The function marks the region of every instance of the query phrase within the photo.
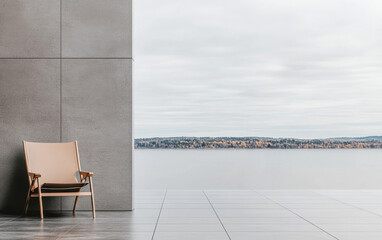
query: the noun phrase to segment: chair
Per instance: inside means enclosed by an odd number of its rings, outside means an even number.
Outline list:
[[[25,214],[27,214],[29,202],[32,197],[39,197],[40,213],[41,220],[43,217],[43,210],[42,197],[71,196],[76,196],[73,209],[73,214],[75,214],[77,204],[79,196],[90,196],[91,198],[92,210],[93,218],[95,218],[95,210],[92,180],[93,173],[89,172],[81,171],[77,141],[65,143],[39,143],[23,141],[24,150],[28,175],[29,183],[30,184],[27,196],[25,208]],[[81,192],[82,187],[89,183],[90,188],[90,192]],[[80,182],[77,177],[77,176],[79,176]],[[86,181],[88,178],[88,183]]]

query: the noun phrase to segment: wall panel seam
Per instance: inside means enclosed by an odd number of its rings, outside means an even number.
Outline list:
[[[60,0],[60,142],[62,142],[62,0]],[[60,209],[62,212],[63,208],[63,200],[61,196],[60,198]]]

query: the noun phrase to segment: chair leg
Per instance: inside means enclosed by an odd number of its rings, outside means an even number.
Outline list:
[[[89,177],[89,182],[91,194],[92,211],[93,217],[94,218],[96,218],[95,209],[94,198],[93,187],[92,183],[92,179],[93,178]]]
[[[73,213],[75,216],[76,207],[78,202],[79,196],[76,196],[75,199],[75,201],[73,209]]]
[[[40,208],[40,218],[43,219],[43,207],[42,200],[41,191],[41,187],[39,181],[39,180],[37,177],[38,191],[39,202]]]
[[[31,198],[32,188],[34,186],[35,180],[33,179],[30,186],[29,187],[27,196],[26,200],[25,209],[25,215],[27,214],[28,206],[29,208],[29,203]]]
[[[24,214],[26,215],[28,210],[30,199],[30,191],[28,191],[28,193],[25,206],[25,210]]]

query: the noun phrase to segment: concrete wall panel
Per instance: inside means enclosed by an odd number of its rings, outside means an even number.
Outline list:
[[[132,17],[131,0],[63,0],[62,25],[62,51],[63,57],[75,57],[84,58],[88,57],[97,58],[113,57],[132,58]]]
[[[132,90],[131,75],[132,61],[125,59],[65,59],[62,66],[62,129],[63,141],[69,141],[78,140],[82,170],[95,172],[94,183],[97,210],[128,210],[132,208],[131,204],[132,177],[131,173],[132,153]],[[90,200],[86,198],[81,198],[78,209],[91,209]],[[64,210],[72,208],[73,201],[69,199],[64,206]]]
[[[19,58],[32,57],[36,58],[49,57],[60,57],[60,0],[0,0],[0,58],[7,58],[15,57]]]
[[[44,141],[60,142],[60,60],[29,60],[14,59],[10,60],[0,59],[0,174],[1,178],[0,185],[0,209],[8,211],[14,211],[23,209],[28,186],[25,162],[22,144],[22,140],[35,141]],[[59,210],[58,199],[56,200],[56,204],[50,205]],[[48,202],[43,205],[48,209],[50,209]]]

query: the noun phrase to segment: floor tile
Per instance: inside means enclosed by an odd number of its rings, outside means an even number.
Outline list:
[[[322,232],[229,232],[229,234],[231,238],[231,240],[334,240],[336,239],[327,234]]]
[[[163,208],[174,209],[183,209],[187,208],[196,209],[210,209],[212,208],[211,204],[207,203],[202,203],[190,204],[184,203],[186,204],[174,203],[165,203],[163,206]]]
[[[178,196],[183,195],[204,195],[204,192],[201,190],[167,190],[167,196],[171,196],[174,195]]]
[[[0,233],[0,239],[4,240],[8,240],[13,239],[11,240],[23,239],[44,240],[50,239],[54,239],[58,238],[59,235],[56,234],[51,232],[39,232],[33,231],[29,232],[23,231],[25,232],[7,232],[3,231],[1,232]]]
[[[124,233],[118,232],[101,232],[93,233],[95,232],[85,233],[85,234],[81,232],[71,232],[69,233],[61,236],[57,239],[75,240],[80,239],[86,240],[91,239],[100,239],[121,240],[151,240],[152,236],[152,232],[127,232],[129,233],[123,232]]]
[[[191,217],[204,218],[202,217],[211,218],[216,217],[216,216],[215,212],[211,209],[162,209],[161,216],[162,217]]]
[[[158,224],[156,231],[159,232],[224,232],[224,230],[223,226],[219,223],[217,224]]]
[[[224,224],[224,226],[228,232],[320,232],[323,231],[309,223],[301,224],[278,224],[274,223],[266,224],[246,224],[240,223],[242,224]]]
[[[156,232],[154,236],[154,240],[230,240],[225,232]]]
[[[166,190],[157,190],[153,189],[155,190],[135,190],[134,193],[136,196],[146,195],[147,197],[147,195],[156,196],[160,195],[163,196],[166,194]]]
[[[281,205],[289,209],[353,209],[356,208],[347,204],[339,203],[284,203]]]
[[[0,230],[0,232],[40,232],[57,234],[61,232],[65,232],[73,228],[77,224],[69,223],[49,222],[39,221],[41,220],[38,220],[34,221],[12,221],[5,224],[1,225]]]
[[[270,200],[266,199],[243,199],[229,198],[226,198],[222,199],[210,199],[210,202],[213,204],[274,204],[274,202]]]
[[[145,224],[154,224],[157,222],[158,218],[159,217],[128,217],[126,218],[96,218],[94,221],[94,222],[99,223],[126,223]],[[82,223],[80,220],[79,224],[84,224],[82,220]]]
[[[369,223],[367,224],[317,224],[317,226],[318,226],[326,231],[331,232],[382,232],[382,224],[373,224]]]
[[[213,203],[213,207],[216,209],[237,209],[235,208],[248,209],[252,208],[259,209],[284,209],[284,208],[277,204],[269,203],[262,203],[264,204],[258,203],[251,203],[253,204],[247,203],[239,203],[235,204],[225,203],[226,204],[218,203]]]
[[[142,199],[135,199],[134,202],[136,204],[162,204],[163,202],[163,198],[150,199],[144,198]]]
[[[198,218],[194,217],[190,218],[174,218],[160,217],[159,222],[161,224],[220,224],[220,222],[218,218],[217,217],[211,218]]]
[[[14,220],[16,218],[5,218],[7,217],[4,218],[0,217],[0,226],[4,224]]]
[[[154,232],[155,224],[130,223],[93,223],[91,224],[80,224],[71,229],[71,232],[84,232],[82,233],[91,232]]]
[[[223,218],[228,217],[295,217],[295,215],[289,211],[284,209],[216,209],[216,211],[219,217]]]
[[[149,203],[137,203],[135,204],[134,205],[134,209],[160,209],[162,207],[162,203],[155,203],[157,204]]]
[[[316,217],[308,217],[304,219],[306,219],[315,224],[382,224],[382,218],[378,217],[370,217],[366,218],[362,217]]]
[[[382,216],[382,209],[362,209],[364,210],[371,213],[381,216]]]
[[[166,196],[166,200],[203,200],[203,201],[208,199],[203,195],[197,196],[182,195],[180,196],[173,195],[175,196]]]
[[[335,236],[339,238],[341,240],[381,240],[382,238],[382,232],[334,232]]]
[[[294,212],[305,218],[306,217],[373,217],[376,215],[357,209],[294,209],[293,212]]]
[[[298,217],[281,218],[277,217],[265,217],[259,218],[261,217],[253,218],[248,217],[244,218],[220,218],[224,225],[227,224],[303,224],[307,222],[303,219]]]
[[[97,218],[118,218],[137,217],[158,217],[160,210],[161,209],[135,209],[132,211],[101,211],[97,212]]]
[[[180,204],[209,204],[209,201],[206,199],[191,199],[183,198],[185,199],[174,198],[168,199],[166,198],[164,202],[166,204],[173,204],[171,203]]]

